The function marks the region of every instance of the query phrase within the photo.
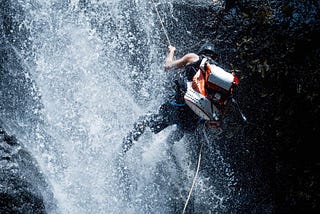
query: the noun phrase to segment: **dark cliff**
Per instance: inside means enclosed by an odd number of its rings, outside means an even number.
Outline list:
[[[208,39],[217,46],[220,56],[218,62],[228,70],[235,71],[241,80],[236,97],[249,122],[242,125],[239,116],[232,115],[225,129],[224,138],[218,144],[224,155],[235,171],[238,182],[234,195],[235,199],[228,204],[227,212],[238,213],[292,213],[315,212],[319,207],[319,198],[320,162],[316,142],[319,137],[319,88],[318,77],[320,73],[319,63],[320,55],[320,47],[318,41],[320,37],[320,1],[284,1],[258,0],[252,1],[240,0],[238,1],[228,1],[224,8],[212,6],[195,6],[191,4],[173,4],[173,14],[168,15],[165,21],[169,33],[180,55],[190,51],[197,51],[198,43]],[[162,11],[170,11],[167,7]]]
[[[0,105],[0,204],[0,213],[38,213],[57,212],[57,206],[50,186],[37,163],[35,159],[30,152],[29,148],[25,148],[21,141],[13,136],[9,135],[4,128],[3,120],[8,118],[13,121],[21,119],[26,120],[37,120],[33,110],[39,108],[39,97],[33,96],[35,92],[30,78],[25,70],[28,59],[20,53],[26,52],[24,50],[30,48],[30,43],[27,30],[21,24],[25,17],[21,6],[16,1],[1,1],[0,13],[0,33],[1,37],[0,58],[0,96],[1,100]]]
[[[0,201],[0,213],[44,213],[57,212],[56,202],[54,198],[50,187],[32,155],[19,143],[15,137],[7,134],[0,125]]]

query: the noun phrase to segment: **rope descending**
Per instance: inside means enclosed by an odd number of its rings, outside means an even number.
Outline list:
[[[198,159],[196,172],[193,180],[192,185],[191,187],[186,201],[184,207],[182,214],[185,214],[187,206],[188,206],[189,201],[191,197],[192,192],[195,185],[196,179],[198,175],[200,167],[201,160],[202,154],[202,150],[204,142],[205,141],[202,141],[199,152],[199,156]],[[207,144],[209,144],[209,140],[205,129],[205,125],[203,128],[203,131]]]
[[[158,18],[160,22],[165,35],[167,39],[169,45],[171,45],[171,43],[167,32],[165,28],[161,18],[158,10],[156,5],[154,1],[152,1],[157,14]]]

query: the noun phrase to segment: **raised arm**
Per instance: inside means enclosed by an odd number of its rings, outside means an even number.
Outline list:
[[[164,70],[167,71],[171,69],[181,68],[188,64],[189,64],[198,60],[199,58],[199,56],[198,55],[193,53],[189,53],[185,55],[181,58],[176,60],[174,60],[174,53],[176,49],[175,47],[170,45],[168,48],[169,48],[169,53],[165,61],[164,66]]]

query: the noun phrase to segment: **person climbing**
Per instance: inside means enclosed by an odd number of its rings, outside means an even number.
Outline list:
[[[177,125],[177,129],[170,138],[172,142],[176,142],[183,138],[185,133],[193,133],[200,124],[204,124],[210,128],[215,128],[220,127],[221,121],[224,115],[226,108],[230,102],[230,100],[234,87],[239,81],[237,77],[219,67],[215,61],[217,54],[214,46],[207,42],[199,48],[198,53],[188,53],[176,60],[174,58],[176,48],[172,45],[168,45],[169,53],[164,62],[164,70],[167,72],[184,68],[183,77],[175,80],[175,94],[173,98],[160,106],[158,113],[152,114],[148,114],[139,118],[132,129],[123,140],[122,148],[123,152],[127,152],[143,133],[147,127],[154,133],[157,134],[169,126],[173,125]]]

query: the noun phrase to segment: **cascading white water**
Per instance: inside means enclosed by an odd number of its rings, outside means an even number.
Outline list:
[[[156,109],[162,100],[162,85],[164,81],[162,70],[162,59],[158,50],[159,30],[155,26],[156,17],[149,1],[123,1],[119,0],[91,1],[85,10],[79,7],[81,2],[75,1],[68,2],[53,0],[46,1],[34,0],[20,2],[28,16],[24,23],[30,32],[30,40],[34,46],[31,51],[35,60],[29,69],[40,95],[43,106],[41,112],[42,122],[35,124],[35,133],[26,140],[26,145],[36,158],[51,184],[61,213],[172,213],[178,200],[181,204],[177,207],[182,207],[194,173],[194,163],[188,162],[187,142],[183,141],[173,147],[177,161],[168,154],[171,149],[165,142],[168,135],[175,127],[171,127],[156,135],[152,135],[147,131],[129,153],[125,161],[130,177],[129,197],[121,186],[117,161],[122,139],[130,129],[139,116]],[[200,208],[221,206],[226,195],[219,195],[209,178],[200,175],[194,208],[199,209],[195,213],[208,213]],[[131,89],[135,84],[139,84],[138,97]],[[217,161],[224,166],[227,175],[230,170],[221,158]],[[136,21],[136,26],[130,26],[131,21]],[[138,52],[134,52],[141,46],[146,46]],[[144,36],[140,39],[137,33]],[[136,20],[132,19],[132,12]],[[140,27],[139,31],[134,29]],[[140,58],[136,59],[137,54]]]

